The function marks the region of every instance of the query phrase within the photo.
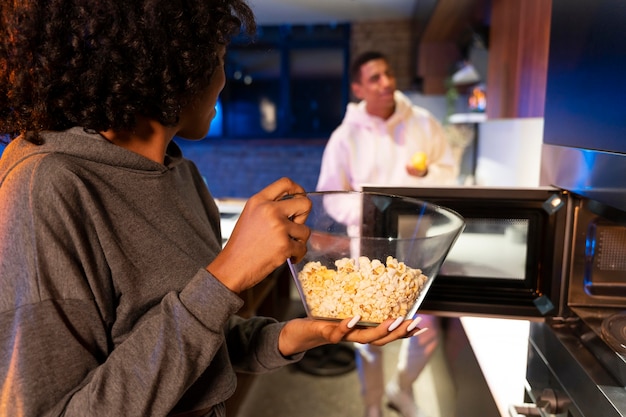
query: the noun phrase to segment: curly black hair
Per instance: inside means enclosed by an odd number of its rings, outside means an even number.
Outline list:
[[[0,2],[0,131],[10,138],[27,133],[32,140],[37,140],[39,132],[46,130],[60,131],[77,125],[91,131],[132,128],[138,115],[154,119],[167,126],[176,125],[181,110],[193,97],[207,88],[213,73],[220,63],[221,55],[232,37],[242,32],[252,35],[256,29],[254,15],[245,0],[22,0]]]

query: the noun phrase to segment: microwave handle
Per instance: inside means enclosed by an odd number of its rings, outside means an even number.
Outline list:
[[[567,409],[570,403],[569,398],[558,395],[553,389],[546,388],[537,399],[535,404],[531,403],[527,403],[520,405],[511,405],[509,408],[510,417],[520,417],[524,416],[528,417],[535,416],[545,417],[549,416],[558,417],[560,416],[567,417]]]
[[[536,405],[532,403],[526,403],[522,405],[510,405],[509,410],[510,417],[525,417],[538,416],[542,417],[547,415],[545,405],[541,406]]]

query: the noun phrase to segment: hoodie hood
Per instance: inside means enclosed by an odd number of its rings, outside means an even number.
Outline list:
[[[0,172],[5,173],[10,172],[10,167],[32,156],[50,154],[60,154],[99,164],[113,166],[123,169],[137,171],[143,171],[155,173],[162,173],[176,165],[182,160],[182,153],[179,147],[172,141],[168,147],[165,160],[165,165],[157,163],[134,152],[113,144],[97,133],[86,133],[82,127],[75,127],[66,131],[58,132],[45,132],[41,134],[43,141],[43,145],[37,145],[19,137],[10,142],[5,151],[6,157],[0,158]]]
[[[395,106],[394,113],[387,119],[383,119],[377,116],[369,114],[366,109],[366,102],[362,101],[358,103],[349,103],[343,123],[357,127],[383,131],[386,130],[392,130],[400,123],[408,120],[412,114],[412,104],[408,97],[401,92],[397,90],[394,92]]]

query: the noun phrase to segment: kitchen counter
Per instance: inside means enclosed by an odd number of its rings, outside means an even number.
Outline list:
[[[498,409],[502,417],[510,417],[509,410],[510,405],[520,405],[524,403],[524,387],[528,349],[528,341],[530,322],[522,320],[476,317],[462,317],[460,320],[473,351]]]
[[[222,244],[223,246],[227,242],[243,209],[247,200],[243,199],[227,198],[229,199],[217,199],[215,200],[219,210],[221,222]]]

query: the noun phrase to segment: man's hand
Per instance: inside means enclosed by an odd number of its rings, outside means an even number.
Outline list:
[[[428,172],[428,161],[427,156],[425,152],[417,152],[412,155],[410,162],[406,165],[406,169],[409,174],[413,176],[421,177],[425,176]]]

